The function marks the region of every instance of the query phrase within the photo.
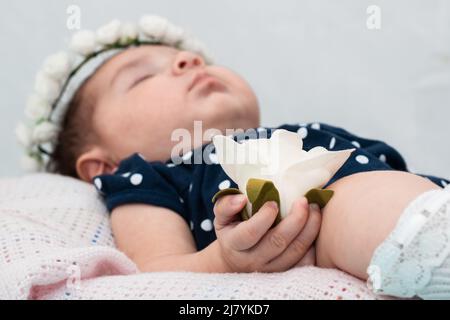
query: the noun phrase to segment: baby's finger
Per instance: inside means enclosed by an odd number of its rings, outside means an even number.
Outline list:
[[[278,208],[277,203],[273,201],[268,201],[251,218],[240,223],[229,233],[229,245],[233,250],[240,251],[248,249],[254,246],[266,233],[273,224],[278,213]]]
[[[316,263],[316,256],[315,247],[313,244],[310,249],[308,251],[303,258],[294,265],[294,267],[310,266],[314,266]]]
[[[301,198],[293,203],[290,213],[275,227],[268,232],[255,247],[250,250],[253,257],[263,263],[270,261],[282,253],[297,236],[305,226],[308,219],[308,204],[306,198]],[[302,253],[305,254],[306,250]]]
[[[267,264],[265,268],[267,273],[273,270],[286,270],[293,266],[306,256],[317,236],[319,232],[321,223],[321,216],[319,206],[312,206],[309,212],[309,217],[304,228],[294,240],[289,245],[285,251]]]
[[[216,231],[220,230],[232,222],[237,220],[238,218],[237,214],[242,210],[245,205],[246,201],[245,195],[240,194],[236,195],[232,195],[224,196],[217,201],[214,206],[214,215],[215,213],[214,226]]]

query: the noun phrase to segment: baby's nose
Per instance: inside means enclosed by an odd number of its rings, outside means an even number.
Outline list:
[[[173,69],[174,73],[179,74],[191,69],[205,65],[205,63],[201,56],[195,53],[187,51],[180,51],[177,55],[174,61]]]

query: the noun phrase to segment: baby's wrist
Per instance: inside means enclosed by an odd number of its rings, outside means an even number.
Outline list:
[[[221,252],[221,248],[218,240],[214,240],[209,246],[202,250],[198,252],[199,255],[207,268],[208,272],[215,273],[229,273],[234,272],[223,257]]]

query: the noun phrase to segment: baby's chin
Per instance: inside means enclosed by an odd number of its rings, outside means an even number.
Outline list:
[[[259,126],[259,110],[258,103],[255,96],[250,93],[231,90],[228,88],[223,89],[221,88],[217,90],[212,89],[197,93],[189,103],[193,112],[193,118],[198,120],[202,119],[209,124],[215,124],[217,129],[247,129]]]
[[[241,129],[245,130],[251,128],[256,128],[260,124],[258,123],[259,119],[257,115],[255,115],[247,110],[241,105],[217,105],[213,108],[205,108],[197,115],[196,119],[203,119],[203,130],[210,129],[217,129],[224,133],[226,129],[235,129],[233,130]]]

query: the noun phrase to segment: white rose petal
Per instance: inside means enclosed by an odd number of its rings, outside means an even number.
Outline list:
[[[50,56],[46,59],[44,63],[43,70],[49,77],[57,81],[64,81],[67,77],[71,71],[72,63],[70,56],[65,52],[60,52]]]
[[[18,141],[23,147],[28,148],[31,146],[32,142],[32,134],[31,130],[28,126],[23,123],[19,123],[17,126],[15,131],[16,135]]]
[[[32,138],[35,143],[42,143],[51,142],[55,140],[59,131],[58,127],[54,124],[46,121],[41,123],[35,127],[33,131]]]
[[[87,30],[81,30],[74,34],[71,39],[70,48],[77,53],[81,55],[86,56],[94,52],[97,46],[96,37],[94,32]]]
[[[48,101],[53,101],[59,96],[61,88],[61,84],[48,76],[44,73],[43,72],[39,72],[36,77],[34,90],[40,95],[40,96]]]
[[[303,149],[303,142],[299,134],[285,130],[281,129],[274,131],[270,139],[252,139],[243,141],[239,144],[229,137],[218,135],[214,136],[213,140],[218,160],[227,175],[237,183],[240,190],[245,194],[248,180],[252,178],[272,181],[280,194],[280,213],[282,217],[286,216],[294,201],[301,195],[305,195],[310,189],[323,187],[344,163],[355,149],[351,149],[336,151],[329,151],[321,146],[313,148],[307,152]]]
[[[120,38],[119,42],[122,44],[125,44],[136,39],[138,36],[138,30],[136,25],[132,23],[123,23],[120,29]]]
[[[30,119],[35,121],[44,118],[48,118],[49,114],[50,116],[52,106],[51,105],[47,100],[38,95],[34,94],[33,94],[28,98],[25,110],[25,115]]]
[[[104,45],[110,45],[115,43],[119,40],[120,36],[121,22],[118,20],[114,20],[103,26],[98,29],[96,34],[98,42]]]
[[[146,15],[141,18],[139,22],[139,27],[144,35],[145,35],[151,39],[157,41],[161,41],[166,34],[168,28],[170,24],[168,20],[162,17],[154,15]]]
[[[26,171],[31,172],[35,172],[40,170],[41,168],[41,164],[38,159],[35,158],[28,155],[24,155],[21,159],[21,167]]]

